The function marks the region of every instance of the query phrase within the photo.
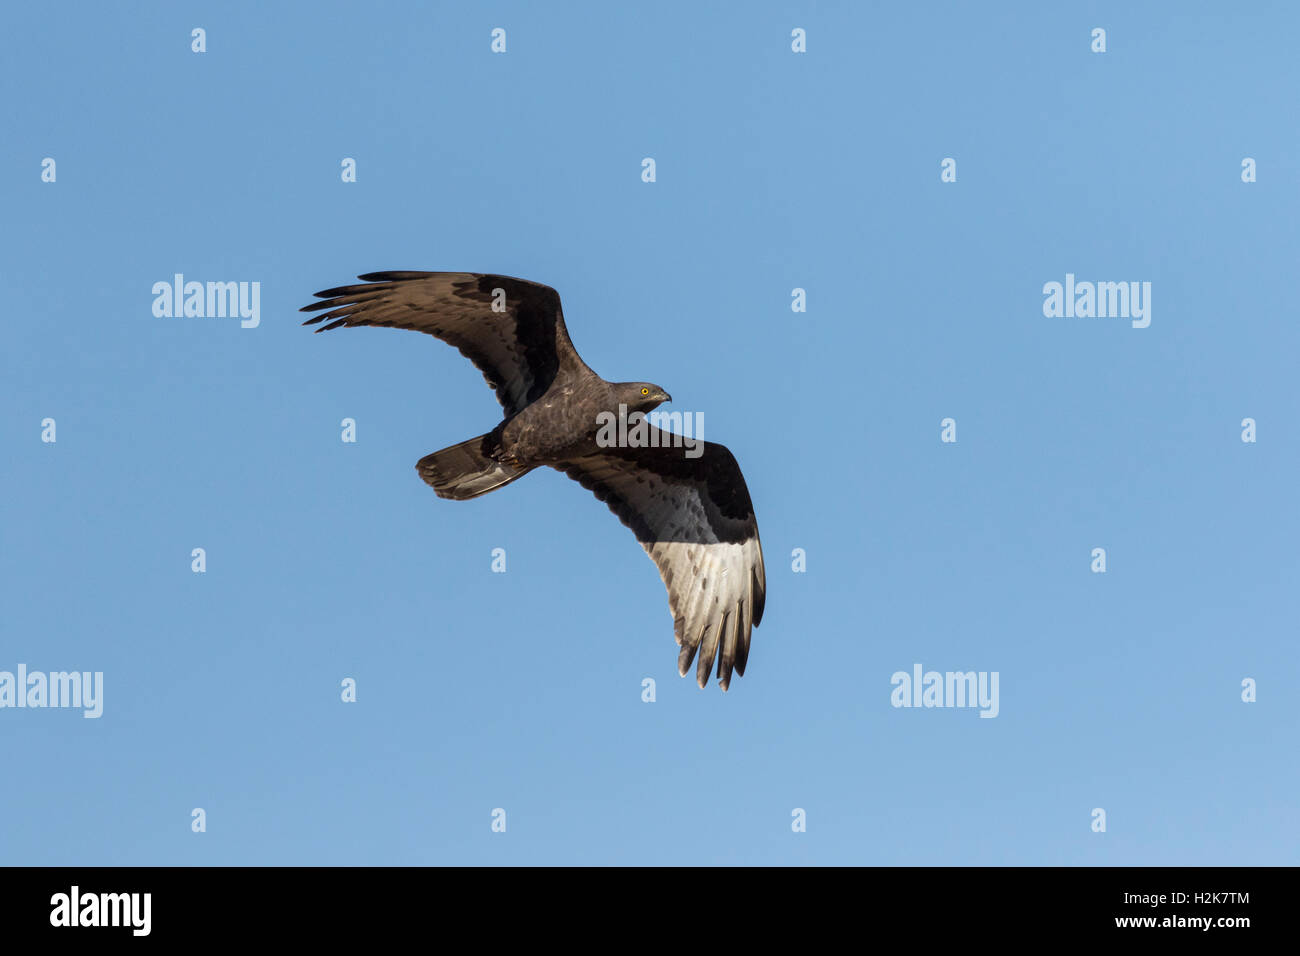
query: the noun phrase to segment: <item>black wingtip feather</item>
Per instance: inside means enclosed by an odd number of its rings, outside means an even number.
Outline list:
[[[753,606],[752,626],[758,627],[761,622],[765,605],[765,588],[764,583],[759,581],[757,571],[751,570],[751,588],[753,595]]]
[[[358,279],[368,282],[389,282],[428,278],[438,274],[433,272],[419,271],[383,271],[358,275]]]
[[[696,655],[698,648],[698,643],[684,645],[679,653],[678,667],[680,677],[685,677],[689,671]]]
[[[322,301],[314,302],[300,308],[299,312],[309,312],[318,311],[324,309],[328,309],[336,305],[332,298],[327,298]]]

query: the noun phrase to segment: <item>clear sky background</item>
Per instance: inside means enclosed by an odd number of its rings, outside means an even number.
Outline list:
[[[1295,5],[1121,4],[379,3],[16,5],[0,33],[0,245],[6,303],[0,384],[0,669],[104,671],[104,712],[0,709],[0,863],[34,864],[1295,864],[1300,856],[1297,615],[1299,132]],[[451,347],[414,333],[364,328],[312,336],[296,310],[316,291],[383,269],[494,271],[555,286],[579,352],[605,378],[657,381],[742,463],[765,544],[769,600],[746,673],[726,695],[679,678],[664,586],[630,532],[578,484],[548,469],[469,504],[439,500],[412,467],[421,456],[491,429],[500,411],[478,372]],[[1000,673],[1000,711],[892,708],[890,676],[914,666]],[[1152,282],[1152,321],[1044,318],[1042,286],[1065,278]],[[261,282],[261,322],[153,317],[153,283],[187,279]],[[1092,28],[1107,29],[1107,53],[1090,52]],[[1257,160],[1258,183],[1241,182],[1242,158]],[[207,30],[207,53],[191,53],[192,28]],[[356,159],[358,182],[341,183],[342,158]],[[489,50],[494,27],[508,31],[505,55]],[[939,181],[944,157],[957,160],[957,183]],[[790,51],[793,28],[807,30],[807,54]],[[1107,549],[1107,573],[1090,571],[1094,547]],[[357,703],[339,700],[344,677],[357,680]],[[357,420],[356,444],[339,440],[344,417]],[[957,420],[957,443],[939,441],[945,417]],[[657,160],[657,182],[641,182],[642,158]],[[807,290],[807,313],[791,312],[793,288]]]

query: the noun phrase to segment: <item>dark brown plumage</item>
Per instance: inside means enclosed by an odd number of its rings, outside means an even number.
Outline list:
[[[359,276],[364,283],[316,292],[321,300],[301,309],[305,312],[324,311],[303,324],[325,323],[317,332],[341,327],[382,326],[426,332],[456,347],[481,370],[507,415],[492,431],[420,459],[416,469],[441,497],[463,501],[502,487],[543,464],[558,469],[594,492],[629,527],[656,564],[667,587],[679,651],[679,673],[685,675],[698,652],[697,683],[705,687],[716,658],[719,684],[726,691],[733,672],[744,675],[753,627],[760,623],[764,609],[765,579],[761,546],[751,499],[737,461],[726,447],[706,441],[695,458],[650,425],[651,442],[641,447],[607,447],[597,442],[599,416],[648,412],[671,396],[651,383],[609,383],[598,376],[579,358],[566,330],[558,294],[550,287],[506,276],[463,273],[383,272]]]

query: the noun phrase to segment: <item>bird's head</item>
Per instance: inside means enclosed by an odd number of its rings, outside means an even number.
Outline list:
[[[616,386],[616,397],[618,402],[625,405],[629,411],[649,412],[663,402],[671,400],[671,396],[659,386],[644,382],[620,383]]]

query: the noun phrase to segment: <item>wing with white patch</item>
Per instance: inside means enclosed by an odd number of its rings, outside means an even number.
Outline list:
[[[725,446],[703,441],[701,455],[691,459],[681,447],[611,448],[555,466],[596,494],[632,531],[659,569],[667,590],[679,651],[678,670],[684,677],[698,651],[697,683],[704,688],[716,657],[718,682],[725,692],[734,671],[743,676],[749,654],[752,628],[761,622],[765,600],[765,574],[756,518],[743,475],[733,455]],[[665,437],[670,433],[650,429]]]

